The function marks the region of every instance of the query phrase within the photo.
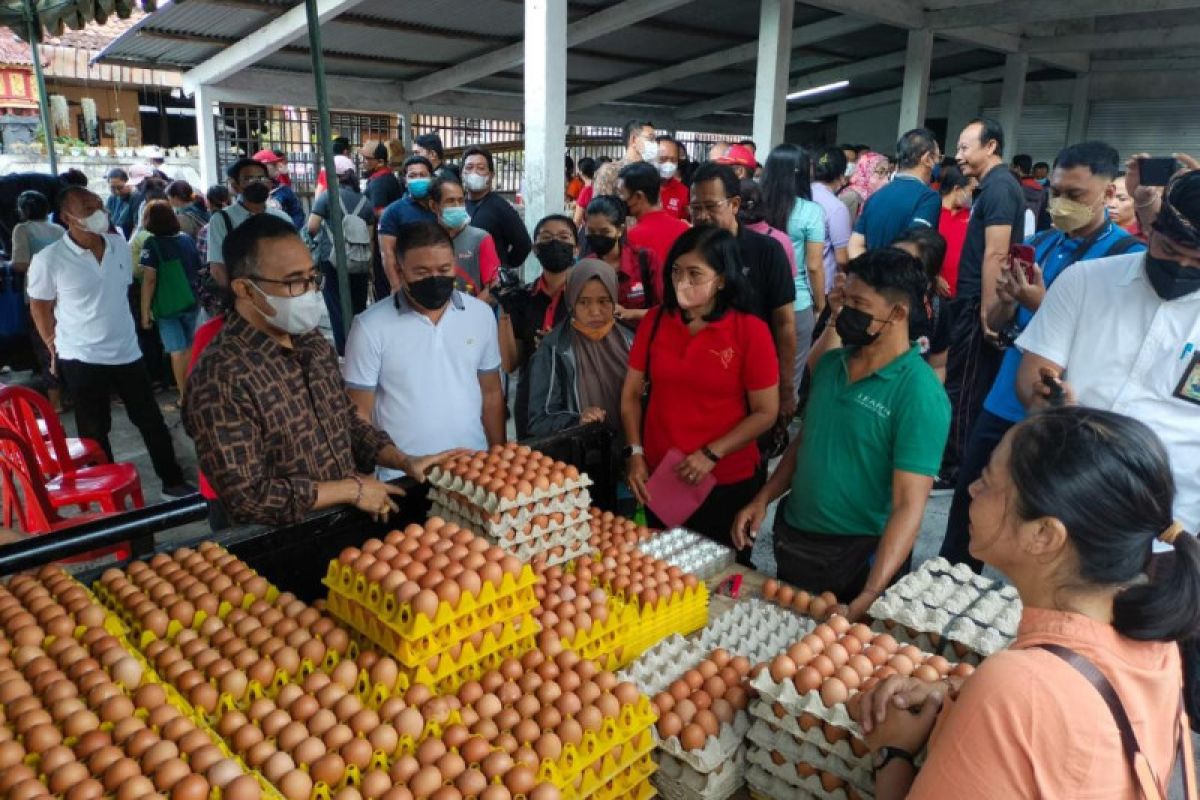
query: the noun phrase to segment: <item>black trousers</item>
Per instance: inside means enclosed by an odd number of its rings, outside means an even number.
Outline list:
[[[798,530],[789,525],[784,518],[785,497],[781,500],[776,512],[774,531],[774,548],[779,579],[815,594],[829,590],[843,603],[850,603],[861,593],[866,584],[881,537],[872,535],[826,534]],[[909,572],[911,567],[911,553],[892,579],[892,583]]]
[[[939,554],[953,563],[966,563],[977,573],[982,571],[982,563],[969,554],[969,507],[971,501],[969,491],[971,484],[979,479],[989,460],[993,451],[1013,424],[1008,421],[985,410],[981,413],[976,422],[958,470],[954,494],[948,517],[945,535]]]
[[[980,311],[981,304],[979,298],[957,298],[946,305],[951,333],[951,341],[947,359],[945,387],[951,403],[952,413],[951,424],[941,471],[942,476],[952,479],[961,464],[969,437],[1001,365],[1004,352],[984,340]]]
[[[75,417],[79,436],[94,439],[99,442],[111,461],[113,457],[108,436],[111,430],[111,397],[114,392],[120,397],[130,420],[140,431],[155,471],[165,488],[184,484],[183,473],[176,459],[171,436],[156,401],[144,359],[123,365],[100,365],[70,360],[58,360],[58,366],[75,406]]]
[[[752,547],[735,550],[732,539],[732,527],[735,517],[754,497],[765,482],[761,474],[741,482],[716,486],[697,510],[682,526],[736,551],[738,563],[751,568],[750,558]],[[647,507],[646,512],[648,525],[652,528],[664,528],[664,524]]]

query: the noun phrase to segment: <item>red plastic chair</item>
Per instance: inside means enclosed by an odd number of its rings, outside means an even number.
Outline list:
[[[22,387],[0,385],[0,424],[21,434],[30,445],[46,479],[65,472],[59,463],[64,460],[71,469],[109,464],[109,459],[97,440],[67,437],[60,420],[47,399],[35,391]]]
[[[76,467],[68,453],[61,426],[53,415],[40,417],[46,420],[51,435],[48,440],[41,437],[36,425],[40,412],[50,410],[48,405],[36,392],[20,387],[0,388],[0,430],[6,429],[21,440],[34,455],[43,478],[49,478],[43,485],[51,506],[57,509],[74,506],[85,512],[92,504],[98,504],[104,512],[123,511],[131,501],[136,509],[145,505],[136,466],[128,463]],[[63,468],[51,476],[47,475],[47,464]],[[46,460],[36,456],[42,449],[47,451]]]

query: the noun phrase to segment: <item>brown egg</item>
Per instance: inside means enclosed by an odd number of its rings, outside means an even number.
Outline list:
[[[283,776],[296,769],[296,765],[292,757],[285,752],[276,751],[267,758],[261,765],[261,771],[268,780],[277,785]]]
[[[243,774],[240,766],[232,759],[227,758],[219,761],[210,766],[205,774],[211,786],[224,787]]]
[[[136,775],[125,782],[119,788],[116,794],[116,800],[139,800],[139,798],[154,797],[158,797],[155,792],[153,782],[148,778],[143,775]]]
[[[428,797],[442,785],[441,772],[434,765],[427,765],[419,769],[409,780],[408,787],[416,797]]]
[[[279,788],[286,800],[309,800],[312,790],[313,782],[309,775],[301,770],[295,769],[283,776],[276,784]]]
[[[664,739],[679,735],[683,728],[683,723],[680,717],[674,712],[668,711],[660,716],[657,725],[658,735]]]
[[[206,773],[210,767],[220,761],[224,758],[223,754],[217,745],[209,744],[195,749],[188,756],[188,762],[193,772],[200,773]]]
[[[58,729],[51,723],[42,723],[28,730],[23,736],[26,746],[31,753],[40,753],[62,743],[62,736]]]
[[[699,725],[705,732],[707,736],[716,736],[719,730],[720,724],[718,718],[711,710],[706,709],[698,711],[693,719],[694,724]]]
[[[770,668],[770,674],[772,679],[777,683],[781,683],[792,678],[797,673],[797,664],[790,657],[785,654],[777,656],[771,661]]]
[[[324,783],[328,786],[333,786],[340,782],[345,772],[346,763],[342,757],[335,753],[328,753],[313,761],[310,767],[309,773],[315,782]]]
[[[300,742],[291,752],[294,759],[298,764],[304,764],[311,765],[326,752],[326,748],[323,742],[319,738],[313,737],[309,737]]]
[[[260,800],[262,793],[261,788],[256,780],[248,775],[243,775],[234,779],[224,787],[223,800]]]
[[[85,765],[76,761],[72,761],[60,765],[48,774],[47,785],[51,792],[58,794],[64,794],[71,787],[89,777],[89,772]]]
[[[849,696],[849,690],[843,681],[835,677],[830,677],[825,680],[821,687],[821,698],[824,705],[830,708],[840,703],[845,703]]]
[[[519,764],[511,768],[504,776],[504,785],[514,795],[527,795],[537,783],[536,772],[528,766]]]
[[[104,787],[99,781],[93,778],[90,778],[77,783],[69,789],[65,796],[66,800],[98,800],[104,795]]]
[[[695,722],[684,727],[680,734],[680,744],[686,750],[695,750],[702,749],[705,744],[707,736],[703,728]]]
[[[143,773],[135,760],[128,758],[121,758],[111,764],[103,773],[102,782],[107,792],[114,792],[130,778]]]
[[[187,764],[177,758],[172,758],[161,763],[154,772],[153,780],[157,789],[161,792],[169,792],[176,783],[190,773]]]
[[[932,683],[938,681],[941,677],[939,671],[929,664],[922,664],[913,668],[912,675],[913,677],[928,683]]]

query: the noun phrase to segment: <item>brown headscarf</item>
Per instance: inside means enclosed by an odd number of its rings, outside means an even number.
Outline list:
[[[620,397],[628,363],[629,345],[615,325],[602,340],[593,340],[572,329],[570,333],[576,358],[576,378],[582,410],[594,406],[606,410],[606,423],[615,430],[620,430]],[[569,313],[573,316],[576,303],[588,281],[599,280],[616,304],[618,295],[616,271],[600,259],[589,258],[579,261],[569,274],[564,294],[569,305]]]

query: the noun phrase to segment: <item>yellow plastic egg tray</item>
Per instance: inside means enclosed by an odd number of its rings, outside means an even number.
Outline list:
[[[373,611],[381,620],[403,638],[413,640],[432,636],[452,643],[514,613],[516,608],[524,607],[534,595],[533,588],[537,578],[529,565],[523,565],[521,572],[515,579],[511,574],[503,574],[500,585],[484,583],[478,595],[462,595],[456,608],[445,602],[440,603],[432,619],[423,614],[416,614],[409,603],[397,604],[393,594],[384,592],[378,583],[370,582],[362,575],[335,559],[331,561],[323,582],[330,592],[362,604]]]
[[[651,783],[650,778],[658,768],[652,756],[652,749],[633,756],[624,753],[621,761],[622,765],[615,774],[602,779],[589,772],[579,783],[578,789],[573,785],[565,789],[560,788],[561,800],[619,800],[649,798],[658,793]]]
[[[584,659],[596,661],[603,669],[616,669],[619,665],[627,640],[628,632],[640,623],[636,608],[610,595],[607,601],[609,616],[603,624],[593,624],[591,629],[584,631],[577,631],[574,637],[560,640],[563,649],[574,651]]]
[[[605,717],[599,731],[585,731],[579,745],[565,744],[559,758],[554,761],[544,760],[539,768],[538,780],[552,783],[562,791],[568,791],[577,778],[588,775],[597,776],[597,785],[605,783],[599,777],[616,775],[623,768],[621,764],[611,764],[595,769],[591,768],[611,755],[611,751],[618,746],[624,746],[623,760],[633,761],[632,750],[640,754],[651,752],[655,744],[650,728],[657,720],[656,710],[648,697],[640,695],[635,703],[623,706],[616,717]],[[586,798],[590,791],[577,796]]]

